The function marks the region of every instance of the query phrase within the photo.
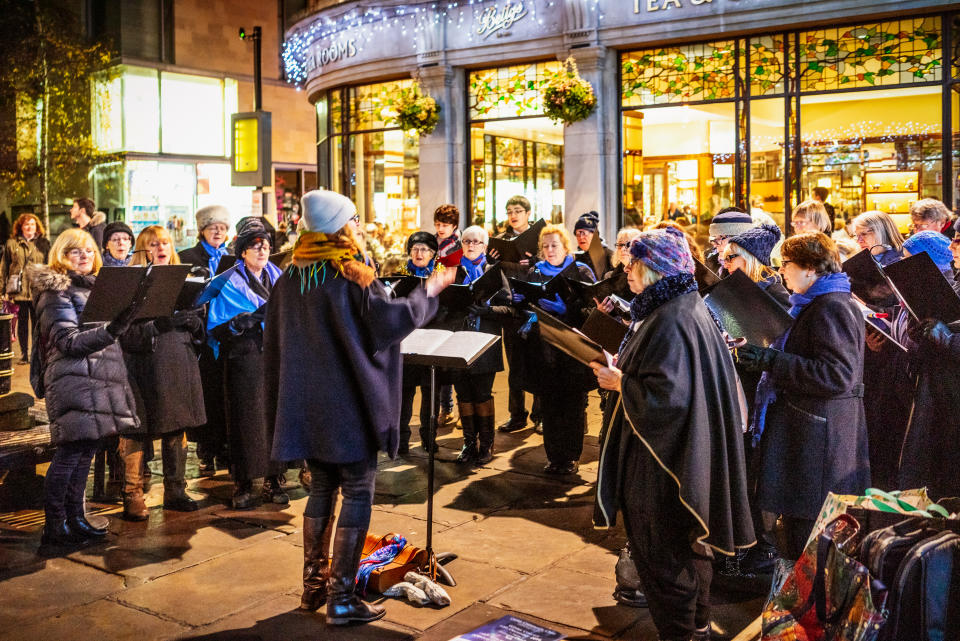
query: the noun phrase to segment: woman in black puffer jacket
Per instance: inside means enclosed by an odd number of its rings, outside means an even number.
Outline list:
[[[43,364],[42,371],[30,371],[40,397],[45,396],[50,425],[51,443],[57,447],[45,479],[45,526],[41,541],[41,553],[48,553],[80,545],[105,536],[106,530],[96,528],[86,521],[84,511],[84,494],[91,461],[100,439],[137,426],[134,397],[127,383],[127,373],[117,339],[128,327],[136,311],[136,302],[109,325],[97,324],[81,329],[80,318],[102,262],[96,243],[86,231],[72,229],[61,233],[51,250],[49,266],[32,265],[28,269],[38,321],[38,347]]]

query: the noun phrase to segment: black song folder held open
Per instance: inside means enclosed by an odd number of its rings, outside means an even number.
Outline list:
[[[594,283],[586,283],[576,278],[567,278],[567,282],[570,289],[579,299],[584,306],[595,306],[594,299],[602,301],[612,294],[619,294],[627,296],[632,300],[633,296],[629,289],[626,272],[617,272],[614,276]]]
[[[864,250],[857,253],[843,262],[842,269],[850,279],[851,291],[866,304],[881,307],[890,307],[897,304],[897,299],[881,267],[876,261],[869,251]]]
[[[898,296],[907,306],[908,310],[919,320],[930,318],[937,319],[949,324],[960,319],[960,299],[943,274],[929,256],[924,252],[903,259],[884,267],[884,272],[889,278]]]
[[[740,270],[737,270],[711,287],[704,297],[704,302],[716,316],[727,333],[734,338],[745,337],[750,344],[768,347],[792,325],[793,319],[787,311],[768,294]]]
[[[594,362],[606,365],[612,363],[610,354],[604,350],[600,344],[538,307],[532,306],[538,318],[540,335],[542,339],[574,359],[587,366]]]
[[[439,329],[416,329],[401,342],[400,348],[405,363],[446,368],[466,369],[501,338],[497,335],[468,331],[453,332]]]
[[[610,315],[598,309],[593,309],[583,324],[581,329],[582,333],[600,345],[603,349],[612,354],[618,353],[621,344],[628,330],[628,326]]]
[[[123,310],[130,306],[144,279],[148,278],[149,286],[146,292],[145,300],[134,319],[165,317],[172,315],[191,266],[185,265],[155,265],[148,267],[102,267],[97,276],[96,282],[81,316],[81,323],[113,321]]]
[[[488,253],[495,248],[499,254],[498,261],[516,263],[521,260],[536,257],[539,247],[539,236],[541,231],[546,225],[545,220],[541,219],[531,224],[529,228],[518,236],[512,239],[504,239],[492,237],[488,238]]]
[[[720,281],[720,277],[702,262],[694,258],[695,268],[694,276],[698,286],[698,291],[703,295],[707,289]]]

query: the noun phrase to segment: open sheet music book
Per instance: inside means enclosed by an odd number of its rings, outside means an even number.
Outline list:
[[[401,342],[401,350],[405,363],[460,369],[469,367],[488,349],[497,343],[500,336],[472,331],[453,332],[439,329],[416,329]]]

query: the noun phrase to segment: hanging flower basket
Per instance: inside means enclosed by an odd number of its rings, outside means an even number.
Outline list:
[[[419,84],[415,82],[412,86],[401,90],[399,97],[393,106],[397,114],[395,119],[398,126],[405,131],[415,131],[420,135],[427,135],[434,130],[439,120],[440,107],[432,97],[424,93]]]
[[[579,75],[574,58],[570,57],[564,63],[563,68],[549,80],[543,91],[543,107],[545,115],[555,121],[562,122],[566,125],[585,119],[591,114],[596,107],[597,101],[594,91],[590,83]]]

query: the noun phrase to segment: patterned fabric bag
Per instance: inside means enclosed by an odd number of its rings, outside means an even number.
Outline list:
[[[809,543],[779,590],[765,606],[762,616],[762,640],[767,641],[875,641],[887,616],[884,607],[887,595],[886,588],[881,584],[872,580],[866,567],[847,553],[856,549],[858,543],[859,523],[849,515],[841,514],[827,524],[819,536]]]
[[[868,488],[863,496],[851,495],[840,495],[829,492],[823,504],[814,527],[808,540],[807,545],[814,541],[825,526],[841,514],[845,514],[848,507],[854,506],[886,512],[907,514],[915,516],[923,516],[932,503],[927,494],[926,488],[914,489],[902,491],[887,492],[874,488]]]

